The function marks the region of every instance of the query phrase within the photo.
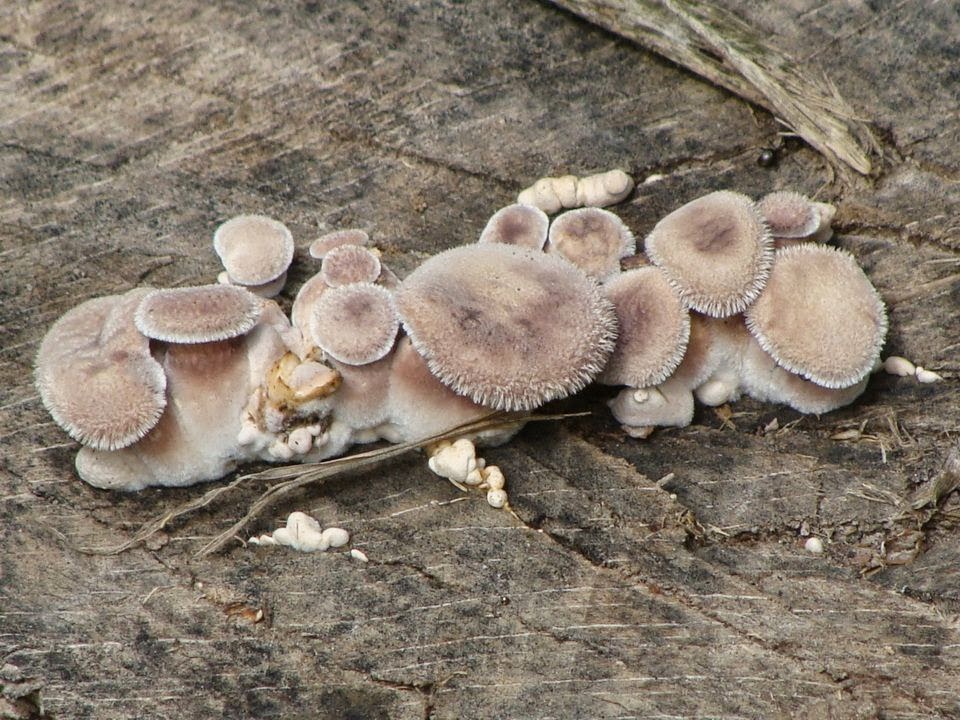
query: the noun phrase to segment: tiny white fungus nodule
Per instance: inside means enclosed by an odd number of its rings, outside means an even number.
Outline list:
[[[812,536],[806,540],[804,547],[807,552],[818,555],[823,553],[824,547],[822,540],[816,536]]]

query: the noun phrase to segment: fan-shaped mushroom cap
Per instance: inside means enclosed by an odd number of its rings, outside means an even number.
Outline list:
[[[599,372],[613,346],[615,319],[613,308],[590,279],[566,260],[519,247],[499,244],[478,244],[450,249],[427,260],[404,280],[396,295],[402,321],[417,350],[426,358],[432,372],[449,387],[490,408],[506,410],[530,409],[580,389]]]
[[[381,274],[381,264],[377,255],[366,248],[355,245],[342,245],[328,251],[323,258],[320,271],[325,283],[331,287],[337,287],[354,283],[374,283]]]
[[[156,290],[145,297],[136,310],[135,323],[140,332],[150,338],[173,343],[201,343],[222,340],[245,334],[256,324],[262,309],[262,301],[244,288],[230,285],[208,285],[192,287]]]
[[[164,410],[166,378],[161,367],[150,354],[149,341],[138,333],[132,322],[133,310],[147,291],[138,289],[126,294],[91,299],[68,311],[49,330],[41,343],[36,360],[36,384],[43,403],[54,419],[72,438],[94,448],[111,450],[125,447],[137,441],[156,425]]]
[[[363,365],[383,358],[393,347],[399,327],[399,320],[392,294],[382,287],[368,283],[357,283],[327,290],[317,301],[310,322],[311,337],[320,348],[331,357],[344,363],[355,365]]]
[[[762,198],[757,205],[758,210],[765,219],[772,235],[777,240],[807,240],[824,241],[829,239],[831,233],[830,224],[837,209],[831,204],[815,202],[800,193],[789,191],[777,191]]]
[[[243,410],[250,393],[246,337],[222,342],[168,345],[163,350],[163,370],[167,379],[167,393],[171,402],[159,421],[139,442],[113,452],[88,450],[77,455],[76,466],[81,479],[96,487],[133,491],[152,485],[182,486],[219,478],[234,468],[239,461],[247,458],[237,441]]]
[[[555,218],[549,229],[548,253],[557,253],[581,268],[587,275],[601,282],[620,271],[620,258],[635,255],[636,243],[632,233],[618,216],[611,212],[597,207],[586,207],[565,212]]]
[[[878,360],[887,329],[886,313],[882,300],[853,257],[844,251],[822,245],[802,244],[778,250],[770,278],[762,294],[745,313],[747,325],[762,347],[784,368],[827,388],[843,388],[857,383],[870,372]]]
[[[769,273],[773,250],[769,232],[751,200],[742,194],[728,191],[718,191],[689,202],[660,220],[645,240],[646,253],[654,263],[664,269],[691,308],[712,316],[723,317],[739,313],[757,297]]]
[[[606,296],[614,305],[618,319],[619,331],[614,350],[598,379],[601,383],[639,388],[660,384],[675,370],[683,358],[690,332],[689,312],[663,272],[659,268],[648,266],[620,274],[603,286]]]
[[[429,368],[425,359],[416,351],[409,337],[404,336],[398,341],[391,366],[388,397],[390,428],[385,434],[391,442],[407,442],[429,437],[488,414],[490,410],[455,392],[439,381]]]
[[[754,337],[750,337],[743,350],[742,359],[741,382],[744,392],[755,399],[765,402],[785,403],[802,413],[824,413],[851,404],[865,389],[869,378],[865,377],[858,382],[844,388],[827,388],[805,379],[780,367],[763,349]]]
[[[527,247],[536,250],[542,250],[547,238],[549,219],[541,209],[532,205],[512,204],[499,210],[491,216],[479,237],[478,243],[497,243]]]
[[[283,223],[263,215],[239,215],[218,226],[214,236],[214,248],[229,275],[232,283],[256,286],[265,284],[277,278],[287,270],[291,263],[295,249],[291,233]]]
[[[317,259],[322,259],[328,253],[335,248],[347,245],[367,246],[370,242],[369,234],[360,229],[346,229],[327,233],[318,238],[310,245],[309,252],[311,256]]]

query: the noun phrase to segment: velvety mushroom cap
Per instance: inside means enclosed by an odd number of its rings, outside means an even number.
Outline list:
[[[345,229],[324,234],[312,242],[309,249],[310,255],[317,259],[322,259],[333,249],[346,245],[366,246],[370,244],[370,239],[368,233],[360,229]]]
[[[676,369],[684,355],[690,332],[689,312],[663,272],[659,268],[648,266],[620,274],[602,288],[615,307],[619,326],[619,332],[614,350],[599,378],[600,382],[612,385],[624,385],[641,388],[660,384]]]
[[[689,202],[660,220],[645,240],[646,252],[653,262],[664,269],[691,308],[712,316],[723,317],[739,313],[757,297],[768,275],[773,253],[771,238],[762,218],[749,197],[729,191],[718,191]]]
[[[800,244],[777,251],[772,272],[763,293],[745,313],[747,325],[760,344],[782,367],[827,388],[844,388],[859,382],[877,363],[887,328],[887,318],[882,300],[853,257],[844,251],[822,245]]]
[[[466,246],[448,250],[427,260],[404,280],[397,292],[397,302],[403,324],[419,353],[426,359],[432,372],[450,388],[489,408],[507,410],[526,410],[580,389],[598,373],[613,346],[616,320],[613,309],[594,282],[568,261],[525,248],[492,243]]]
[[[138,333],[132,323],[133,309],[142,296],[142,291],[133,291],[132,295],[97,298],[86,302],[69,311],[54,324],[42,341],[36,360],[36,383],[43,403],[55,420],[71,437],[95,449],[113,450],[125,447],[137,441],[156,425],[165,407],[166,378],[161,366],[149,353],[149,341]]]
[[[317,301],[310,322],[310,331],[314,342],[326,353],[336,360],[353,365],[364,365],[383,358],[393,346],[399,327],[399,320],[392,294],[382,287],[368,283],[357,283],[327,290]]]
[[[244,288],[230,285],[208,285],[192,287],[156,290],[145,297],[136,310],[135,323],[140,332],[150,338],[167,342],[185,344],[218,341],[242,335],[254,327],[261,313],[262,301]]]
[[[330,250],[324,255],[320,271],[325,283],[332,288],[355,283],[374,283],[381,273],[381,264],[378,256],[366,248],[355,245],[343,245]]]
[[[778,191],[765,196],[757,204],[757,208],[766,221],[772,236],[776,238],[801,238],[810,236],[819,229],[821,222],[821,217],[815,204],[805,196],[793,191]]]
[[[489,219],[479,238],[479,243],[496,243],[521,246],[541,251],[547,239],[549,219],[542,209],[530,205],[514,204],[500,209]]]
[[[280,222],[262,215],[240,215],[229,220],[219,226],[214,235],[214,249],[221,260],[232,282],[243,285],[263,285],[278,277],[289,268],[294,254],[294,243],[290,231]]]
[[[635,255],[636,243],[632,233],[618,216],[611,212],[595,207],[586,207],[562,213],[554,220],[549,230],[549,242],[546,252],[559,254],[582,269],[589,276],[601,281],[620,271],[620,258]]]

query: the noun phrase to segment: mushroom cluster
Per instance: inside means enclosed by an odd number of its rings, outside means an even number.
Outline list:
[[[829,237],[833,207],[787,192],[772,193],[756,203],[738,193],[721,190],[692,201],[660,220],[638,250],[634,236],[618,216],[597,206],[570,209],[550,220],[541,207],[520,202],[495,212],[474,242],[432,256],[401,281],[386,265],[364,230],[348,229],[325,234],[308,247],[320,268],[298,291],[289,318],[269,296],[281,289],[295,248],[286,226],[263,215],[243,215],[223,223],[214,234],[214,248],[225,264],[220,284],[174,289],[141,289],[85,302],[59,319],[44,338],[37,357],[36,380],[43,402],[57,422],[83,446],[76,459],[80,477],[98,487],[133,490],[152,485],[185,485],[221,477],[245,461],[312,462],[342,454],[352,443],[420,441],[497,410],[517,414],[517,423],[428,449],[431,470],[460,486],[483,489],[491,506],[507,505],[503,474],[477,457],[473,441],[503,442],[521,427],[520,414],[578,391],[592,381],[625,387],[610,405],[627,433],[644,438],[657,425],[688,425],[695,399],[713,406],[745,394],[818,414],[851,402],[862,391],[885,338],[886,318],[882,301],[850,254],[820,244]],[[571,183],[574,191],[587,181],[622,192],[622,177],[610,173]],[[579,196],[560,181],[564,193],[550,210],[603,198]]]
[[[163,290],[138,289],[124,295],[92,300],[67,313],[49,330],[37,357],[37,382],[43,402],[57,422],[84,446],[76,459],[80,477],[98,487],[133,490],[152,485],[183,485],[221,477],[245,461],[313,462],[337,455],[354,443],[419,441],[495,411],[527,411],[581,389],[600,372],[615,342],[615,310],[589,275],[560,256],[542,252],[548,227],[540,210],[530,216],[540,237],[531,242],[512,242],[510,219],[475,244],[456,248],[429,259],[402,281],[385,266],[363,230],[343,230],[320,237],[309,248],[321,268],[298,292],[288,319],[274,301],[263,298],[282,280],[293,253],[292,238],[281,222],[251,214],[229,220],[216,230],[214,245],[226,268],[225,284]],[[467,439],[471,467],[461,474],[447,445],[431,448],[432,467],[455,483],[481,487],[495,506],[506,504],[502,472],[477,457]],[[473,438],[492,443],[505,441],[522,426],[516,422]],[[529,234],[527,218],[519,230]]]
[[[822,413],[849,404],[864,391],[869,373],[877,366],[888,323],[883,302],[853,257],[845,251],[819,244],[830,238],[834,208],[791,192],[773,192],[756,203],[742,194],[720,190],[689,202],[660,220],[644,240],[644,253],[651,265],[626,270],[604,284],[608,296],[618,308],[619,342],[598,381],[627,387],[610,403],[614,415],[629,435],[645,438],[658,425],[685,426],[692,421],[695,399],[714,407],[746,395],[765,401],[784,403],[804,413]]]

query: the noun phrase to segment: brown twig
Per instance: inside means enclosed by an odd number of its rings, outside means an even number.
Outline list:
[[[343,473],[368,467],[438,442],[505,426],[530,422],[556,420],[586,415],[590,413],[574,413],[543,415],[513,414],[496,412],[419,441],[400,444],[316,463],[277,467],[238,477],[226,485],[218,487],[147,522],[127,541],[112,548],[80,548],[81,552],[99,555],[115,555],[130,549],[144,542],[176,519],[207,506],[223,495],[251,480],[283,480],[265,491],[250,508],[245,516],[202,548],[194,557],[201,558],[221,548],[228,542],[263,510],[285,495],[308,484],[320,482]]]

